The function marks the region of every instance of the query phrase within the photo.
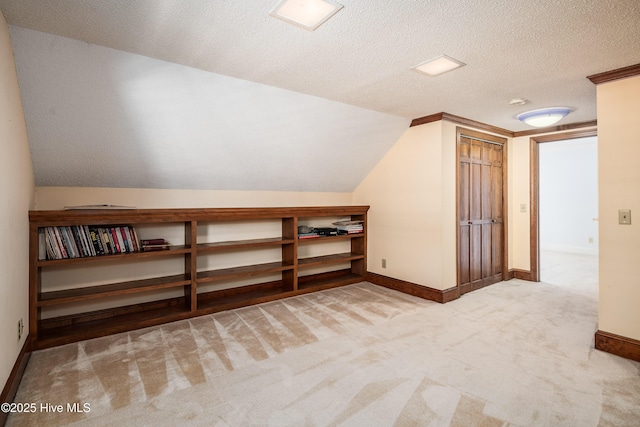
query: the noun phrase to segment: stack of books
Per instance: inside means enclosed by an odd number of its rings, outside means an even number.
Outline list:
[[[156,238],[154,239],[145,239],[141,240],[141,250],[146,252],[153,251],[168,250],[172,245],[163,238]]]
[[[338,234],[354,234],[363,232],[363,221],[351,220],[346,220],[342,221],[334,222],[333,225],[335,225],[338,231]]]
[[[107,225],[103,226],[52,226],[39,229],[39,260],[50,260],[89,257],[105,255],[136,252],[140,250],[139,241],[134,227],[126,225],[118,226]]]
[[[316,232],[314,231],[309,231],[311,232],[302,233],[298,233],[298,238],[301,239],[317,238],[321,236]]]

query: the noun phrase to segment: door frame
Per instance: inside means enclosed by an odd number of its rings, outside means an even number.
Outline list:
[[[540,259],[539,204],[539,144],[567,140],[597,136],[597,128],[593,128],[563,133],[558,133],[549,135],[535,136],[530,138],[530,275],[529,280],[535,282],[540,282]]]
[[[460,247],[460,229],[459,225],[460,219],[460,160],[460,140],[461,136],[486,142],[502,145],[502,180],[503,178],[502,195],[503,241],[502,250],[502,280],[508,280],[508,193],[508,139],[494,135],[481,132],[458,126],[456,129],[456,210],[455,208],[456,220],[456,288],[460,291],[460,259],[459,255]]]

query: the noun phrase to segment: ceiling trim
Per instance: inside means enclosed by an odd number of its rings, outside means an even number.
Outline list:
[[[640,64],[636,64],[630,66],[617,69],[597,74],[592,75],[587,77],[591,82],[595,84],[599,84],[616,80],[640,75]]]
[[[420,125],[438,121],[442,120],[445,113],[441,112],[442,113],[438,113],[418,118],[412,120],[410,127],[412,127]]]
[[[458,124],[469,126],[496,134],[508,137],[513,137],[513,132],[509,130],[497,127],[487,124],[447,113],[443,113],[443,119]]]
[[[597,120],[582,122],[568,124],[528,130],[522,131],[512,131],[469,119],[443,112],[413,119],[409,127],[412,127],[433,122],[444,120],[459,124],[468,126],[511,138],[525,136],[538,135],[547,133],[558,132],[576,129],[597,127]]]
[[[513,132],[513,137],[517,137],[534,135],[538,135],[543,133],[547,133],[565,131],[575,129],[597,127],[597,119],[592,121],[582,122],[568,124],[530,130]]]
[[[513,136],[513,132],[508,130],[473,120],[443,112],[441,112],[412,120],[410,127],[416,126],[437,121],[444,120],[458,124],[464,125],[490,132],[504,136],[511,137]]]

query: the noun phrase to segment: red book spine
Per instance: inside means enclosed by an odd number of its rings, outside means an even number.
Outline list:
[[[115,247],[114,253],[121,253],[121,249],[119,244],[117,232],[115,228],[111,228],[110,230],[112,237],[113,242]]]

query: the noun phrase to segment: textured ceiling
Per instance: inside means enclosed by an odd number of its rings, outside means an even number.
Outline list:
[[[372,117],[358,109],[348,110],[367,117],[363,122],[351,122],[347,110],[331,123],[354,134],[340,133],[340,144],[346,147],[356,141],[351,153],[363,147],[365,139],[354,135],[365,131],[362,125],[383,120],[390,138],[399,136],[393,116],[407,120],[443,111],[514,131],[531,129],[514,118],[521,111],[549,106],[568,106],[576,110],[560,124],[596,120],[595,87],[585,76],[640,63],[640,0],[539,0],[531,3],[500,0],[442,0],[420,1],[342,0],[343,10],[312,33],[268,16],[279,0],[210,0],[204,1],[188,0],[0,0],[0,7],[9,24],[69,38],[215,73],[211,79],[230,77],[321,98],[364,109],[385,115]],[[432,79],[410,70],[410,67],[444,53],[467,64],[460,69]],[[238,128],[251,125],[257,112],[253,110],[235,114]],[[375,159],[396,141],[380,142],[362,169],[370,168]],[[510,98],[525,97],[531,103],[518,107],[508,105]],[[344,189],[363,177],[359,170],[340,188]],[[338,104],[328,103],[313,110],[317,114]],[[18,69],[24,91],[26,83],[24,65]],[[66,61],[76,62],[78,48],[73,48]],[[15,47],[18,62],[25,61],[20,50]],[[36,37],[23,35],[23,42]],[[333,183],[322,188],[338,188]],[[253,187],[249,182],[240,186]],[[136,62],[129,57],[124,62]]]
[[[577,110],[568,121],[585,121],[595,119],[595,89],[585,76],[640,63],[640,0],[540,0],[527,2],[506,0],[439,0],[423,1],[341,0],[345,8],[314,32],[305,31],[268,16],[279,0],[186,0],[64,0],[0,0],[0,6],[10,24],[21,26],[235,77],[325,98],[407,118],[415,118],[443,111],[512,130],[527,129],[513,118],[517,112],[532,108],[567,104]],[[468,64],[463,69],[437,78],[428,78],[412,71],[410,67],[444,53]],[[532,100],[530,105],[518,108],[510,107],[507,102],[516,96]]]

